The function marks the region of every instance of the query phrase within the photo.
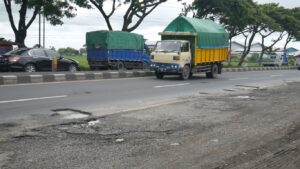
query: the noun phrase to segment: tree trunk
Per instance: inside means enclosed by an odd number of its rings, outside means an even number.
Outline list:
[[[231,66],[231,55],[232,41],[232,36],[229,40],[230,45],[229,46],[229,61],[228,65]]]
[[[25,43],[26,35],[27,35],[27,31],[25,30],[20,30],[16,32],[15,33],[15,44],[16,42],[19,48],[26,47]]]
[[[291,35],[289,33],[288,36],[286,40],[286,42],[284,46],[284,51],[286,51],[287,46],[290,42],[292,39]]]
[[[263,36],[261,33],[262,39],[262,50],[259,57],[259,66],[261,66],[262,62],[263,55],[265,52],[266,48],[264,46],[264,41],[266,37],[267,36]]]
[[[249,53],[251,48],[252,43],[254,39],[254,38],[258,31],[258,27],[254,27],[252,33],[251,37],[250,37],[248,45],[243,52],[243,53],[242,55],[239,63],[238,66],[242,66],[243,62],[244,62],[246,57]],[[245,43],[245,47],[247,44],[248,43]],[[247,42],[247,39],[246,40]]]
[[[262,64],[262,61],[264,53],[265,53],[265,49],[263,47],[261,54],[260,52],[259,61],[259,66],[263,65]]]

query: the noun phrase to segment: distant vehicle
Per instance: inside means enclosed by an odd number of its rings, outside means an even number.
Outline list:
[[[197,73],[204,72],[208,78],[214,78],[222,72],[222,62],[228,60],[228,51],[229,35],[222,26],[210,20],[204,20],[179,16],[168,25],[164,31],[160,35],[162,36],[162,40],[157,42],[156,46],[151,54],[151,61],[152,59],[151,69],[154,70],[157,78],[162,79],[166,75],[179,75],[182,80],[189,79],[193,73]]]
[[[281,66],[288,65],[288,59],[289,58],[285,57],[284,53],[280,52],[276,53],[267,55],[264,55],[262,62],[262,65],[265,66]]]
[[[115,69],[119,70],[130,69],[145,69],[149,67],[151,61],[148,52],[147,53],[148,48],[145,44],[144,45],[145,41],[142,35],[127,32],[119,31],[94,31],[92,32],[87,32],[86,35],[87,57],[88,63],[91,70],[102,69]]]
[[[52,69],[52,63],[54,58],[58,59],[57,60],[57,71],[69,71],[74,72],[78,70],[79,70],[79,63],[73,60],[64,58],[57,52],[53,50],[48,49],[36,48],[30,49],[32,48],[19,48],[21,49],[14,50],[4,54],[0,57],[0,70],[5,71],[23,71],[27,72],[46,71],[51,71]]]

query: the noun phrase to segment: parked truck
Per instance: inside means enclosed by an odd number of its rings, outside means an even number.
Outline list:
[[[154,50],[151,54],[151,69],[155,71],[155,74],[158,79],[162,79],[166,75],[180,75],[181,79],[185,80],[190,78],[195,73],[205,72],[208,78],[214,78],[222,72],[222,62],[228,60],[228,53],[229,35],[222,26],[210,20],[204,20],[179,16],[170,23],[161,34],[161,41],[158,41]]]
[[[149,54],[147,54],[144,43],[144,39],[142,35],[138,35],[138,34],[120,31],[95,31],[91,32],[87,32],[86,35],[87,59],[91,70],[100,69],[115,69],[119,70],[128,69],[133,69],[137,68],[140,69],[144,68],[148,68],[151,61],[150,60]]]

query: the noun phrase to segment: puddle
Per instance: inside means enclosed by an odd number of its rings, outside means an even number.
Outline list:
[[[77,119],[86,118],[90,116],[91,114],[92,113],[84,112],[79,110],[69,109],[57,109],[52,111],[56,112],[50,116],[61,116],[62,119]]]

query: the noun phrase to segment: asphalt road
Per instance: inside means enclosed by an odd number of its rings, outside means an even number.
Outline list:
[[[277,70],[273,71],[241,72],[225,73],[215,79],[206,79],[204,75],[198,75],[189,80],[185,81],[179,80],[177,76],[168,76],[160,81],[153,77],[149,77],[125,79],[67,82],[55,83],[0,86],[0,123],[16,119],[24,118],[37,115],[52,115],[56,109],[73,109],[92,113],[94,115],[102,115],[120,111],[131,110],[171,101],[182,97],[194,95],[204,95],[208,93],[230,92],[232,90],[243,90],[249,88],[259,88],[285,82],[300,81],[300,71],[296,70]]]

